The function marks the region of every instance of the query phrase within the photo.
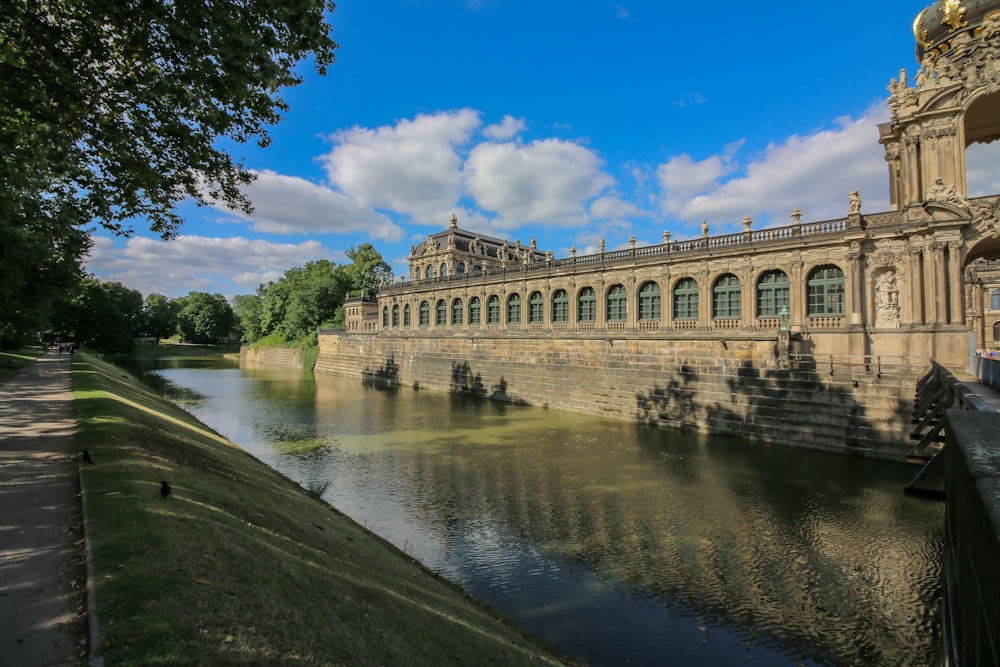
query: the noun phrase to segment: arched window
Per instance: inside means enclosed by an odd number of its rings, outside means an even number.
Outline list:
[[[405,304],[403,312],[403,327],[411,327],[411,308],[410,304]]]
[[[993,323],[993,338],[994,342],[1000,342],[1000,321]]]
[[[460,262],[457,264],[456,271],[457,275],[464,275],[466,271],[466,266],[464,262]]]
[[[845,284],[843,271],[835,265],[824,265],[813,270],[809,275],[807,284],[808,304],[808,315],[813,316],[842,316],[845,312]]]
[[[739,280],[734,274],[724,274],[717,279],[713,288],[713,318],[737,318],[741,316],[741,285]]]
[[[661,317],[661,294],[659,286],[656,282],[650,281],[641,286],[638,293],[638,319],[642,321],[659,321]]]
[[[541,292],[536,291],[531,294],[529,300],[529,323],[542,323],[544,320],[544,298]]]
[[[394,303],[392,310],[392,327],[399,327],[399,305]]]
[[[569,320],[568,310],[569,308],[569,299],[567,291],[560,289],[555,292],[553,298],[552,322],[565,323]]]
[[[771,270],[762,274],[757,283],[757,317],[778,317],[783,306],[790,307],[790,282],[787,275],[783,271],[777,270]]]
[[[442,263],[440,266],[438,274],[441,277],[446,277],[448,274],[448,269],[446,264]]]
[[[471,325],[479,325],[481,322],[481,300],[477,297],[473,297],[470,302],[470,313],[469,320]]]
[[[699,288],[697,282],[692,278],[688,277],[680,280],[676,283],[673,296],[673,318],[680,320],[693,320],[698,319],[699,303]]]
[[[389,325],[389,311],[388,306],[383,308],[382,317],[382,324],[383,328],[387,328]]]
[[[627,294],[624,286],[619,284],[610,288],[607,297],[607,317],[608,321],[625,321],[627,316]]]
[[[430,265],[425,268],[424,279],[429,279],[433,278],[434,272],[433,274],[433,269]]]
[[[487,324],[500,324],[500,301],[498,295],[493,295],[488,299],[487,308]]]
[[[1000,288],[993,290],[991,296],[991,310],[995,311],[1000,310]]]
[[[512,294],[508,297],[507,304],[507,324],[520,324],[521,320],[521,297],[517,294]]]
[[[461,299],[455,299],[452,305],[452,325],[459,326],[463,325],[463,315],[464,311],[463,307],[463,303]]]
[[[578,322],[596,322],[596,293],[593,287],[585,287],[580,291],[578,299]]]
[[[473,265],[472,269],[472,273],[475,274],[479,273],[483,270],[482,269],[481,265]]]
[[[436,305],[436,311],[435,326],[447,326],[447,307],[446,303],[443,299],[439,299]]]
[[[428,301],[421,301],[419,308],[419,326],[429,326],[430,318],[430,307]]]

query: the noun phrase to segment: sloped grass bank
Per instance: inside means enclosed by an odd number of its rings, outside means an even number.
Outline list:
[[[533,639],[384,541],[258,461],[149,389],[123,370],[80,352],[73,363],[79,447],[89,451],[94,463],[82,466],[85,507],[90,533],[97,607],[106,665],[484,665],[565,664]],[[173,494],[161,498],[161,479],[169,482]]]

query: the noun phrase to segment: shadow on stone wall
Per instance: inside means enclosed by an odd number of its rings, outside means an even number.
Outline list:
[[[468,393],[483,397],[486,397],[486,390],[483,384],[481,375],[473,375],[471,368],[468,362],[461,362],[452,364],[451,381],[450,391],[453,393]]]
[[[637,418],[640,422],[683,428],[707,429],[714,433],[727,433],[746,437],[796,443],[804,446],[828,449],[843,446],[857,449],[884,448],[888,445],[905,445],[882,439],[883,430],[868,414],[869,410],[853,392],[822,381],[819,373],[813,370],[760,369],[747,360],[736,366],[723,367],[724,381],[716,386],[729,393],[726,404],[710,400],[698,400],[699,390],[695,383],[712,381],[700,377],[689,365],[682,366],[677,378],[671,379],[665,386],[655,385],[646,393],[636,393]],[[908,408],[901,399],[895,410],[901,416]],[[745,410],[734,411],[731,404],[746,405]]]
[[[383,366],[375,370],[367,366],[362,373],[362,381],[364,386],[373,387],[379,389],[397,389],[400,383],[400,366],[395,362],[394,357],[390,355]]]

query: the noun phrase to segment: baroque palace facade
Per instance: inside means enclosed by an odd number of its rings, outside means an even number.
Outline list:
[[[965,148],[1000,138],[1000,2],[936,2],[919,14],[914,26],[920,67],[911,86],[905,70],[889,84],[891,121],[879,127],[888,168],[891,211],[870,214],[863,212],[859,192],[845,193],[845,215],[837,220],[804,223],[798,210],[792,211],[790,225],[755,230],[747,217],[739,234],[711,235],[705,222],[701,238],[674,241],[666,231],[661,245],[637,247],[633,236],[626,248],[594,254],[555,258],[552,252],[462,229],[453,215],[450,226],[411,249],[409,277],[382,285],[377,304],[354,304],[347,323],[351,331],[378,331],[381,335],[667,337],[722,339],[769,337],[786,328],[792,332],[793,350],[804,354],[862,358],[880,357],[884,362],[923,366],[932,358],[948,365],[964,366],[970,346],[968,333],[975,330],[980,349],[993,344],[1000,315],[999,293],[983,288],[977,272],[1000,255],[1000,196],[966,198]]]

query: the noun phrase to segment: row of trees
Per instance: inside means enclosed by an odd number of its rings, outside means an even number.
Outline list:
[[[129,352],[137,338],[144,337],[159,339],[176,336],[182,341],[200,344],[216,343],[229,338],[234,332],[236,319],[232,308],[222,295],[196,292],[172,300],[161,294],[153,293],[144,298],[141,293],[118,282],[102,282],[93,278],[84,278],[75,290],[59,298],[51,324],[44,337],[50,340],[73,341],[104,353]]]
[[[281,92],[302,82],[301,63],[309,60],[322,75],[333,61],[335,47],[325,15],[335,8],[330,0],[219,0],[211,3],[147,0],[139,3],[116,0],[6,0],[0,3],[0,262],[0,340],[28,340],[47,328],[69,298],[100,301],[98,293],[118,290],[89,284],[81,267],[91,243],[91,231],[99,227],[127,237],[137,223],[168,240],[178,234],[182,223],[175,209],[183,199],[202,204],[218,202],[249,213],[252,208],[242,191],[255,176],[223,148],[232,142],[269,144],[268,128],[288,109]]]
[[[351,264],[336,265],[327,260],[311,261],[304,266],[290,269],[278,280],[259,285],[255,294],[236,296],[233,301],[233,307],[242,328],[244,342],[253,342],[271,336],[278,342],[287,343],[310,340],[318,328],[329,326],[344,326],[344,300],[352,295],[371,297],[376,294],[381,277],[390,271],[390,267],[371,244],[363,244],[358,249],[352,248],[346,252]]]

